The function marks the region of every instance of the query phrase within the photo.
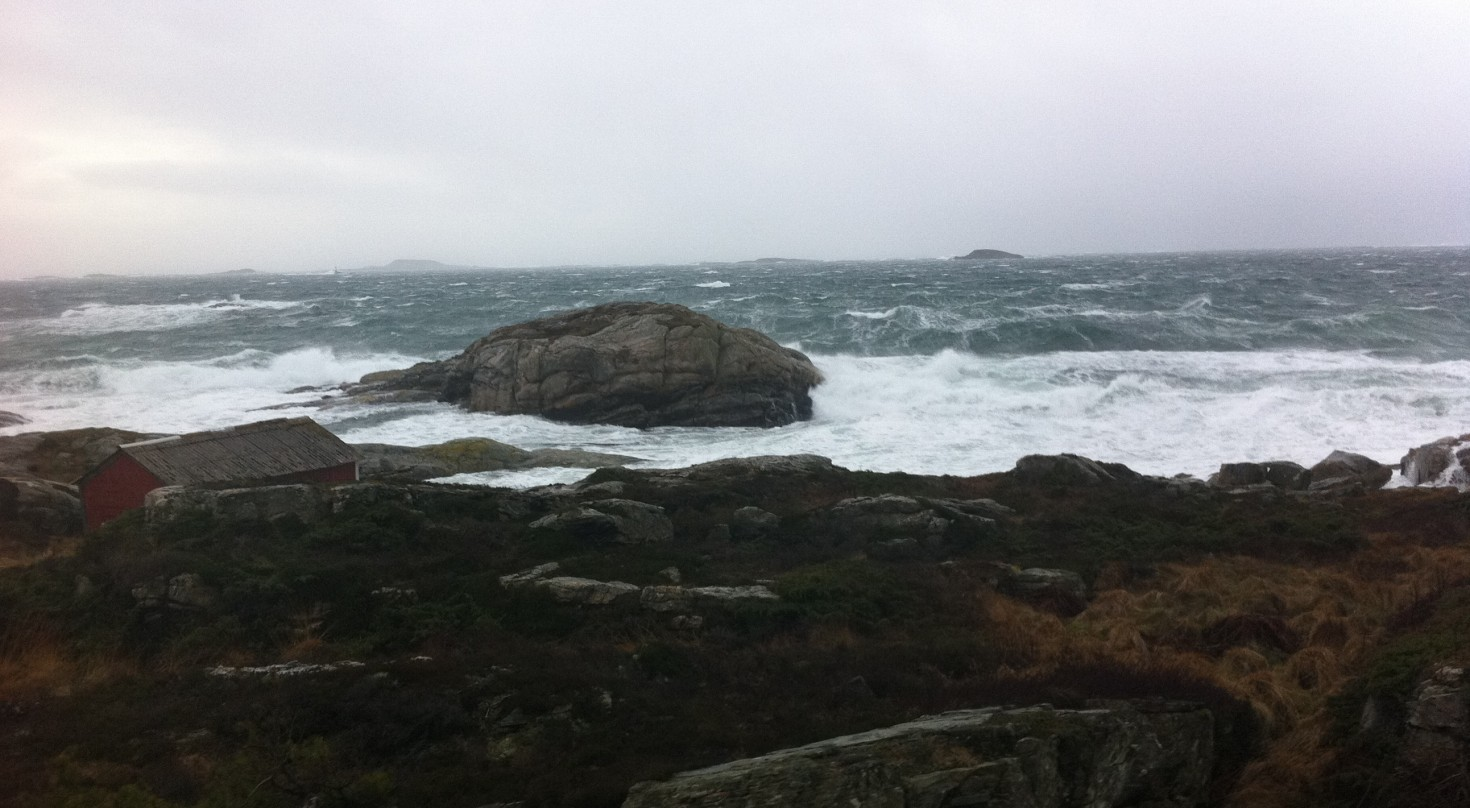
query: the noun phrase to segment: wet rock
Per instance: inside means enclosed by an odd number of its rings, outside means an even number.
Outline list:
[[[1382,488],[1392,477],[1392,468],[1362,455],[1336,450],[1310,469],[1311,481],[1308,491],[1339,492],[1350,490],[1355,482],[1366,490]]]
[[[1015,481],[1024,483],[1059,486],[1093,486],[1137,482],[1143,477],[1123,464],[1102,462],[1071,454],[1054,455],[1029,455],[1020,459],[1009,474]]]
[[[464,438],[437,444],[413,447],[384,444],[355,444],[354,448],[360,453],[359,472],[363,480],[415,481],[446,477],[458,474],[555,466],[561,467],[596,468],[625,465],[640,460],[630,456],[564,449],[546,449],[529,451],[486,438]]]
[[[931,807],[996,805],[1104,808],[1128,805],[1196,806],[1205,804],[1214,762],[1212,717],[1206,710],[1186,707],[1149,712],[1118,705],[1100,709],[1054,710],[1048,708],[968,710],[927,717],[916,721],[675,775],[667,781],[639,783],[632,788],[623,808],[732,808],[755,805],[771,808]]]
[[[805,356],[749,329],[733,328],[677,304],[624,302],[601,305],[497,329],[454,358],[436,363],[422,363],[396,375],[376,374],[351,391],[356,395],[377,391],[426,390],[445,401],[462,404],[472,410],[512,414],[535,414],[571,423],[604,423],[643,428],[664,425],[697,426],[776,426],[811,417],[810,388],[821,382],[821,375]]]
[[[1457,437],[1445,437],[1410,450],[1400,461],[1400,472],[1410,485],[1423,485],[1430,484],[1454,486],[1462,490],[1470,489],[1470,434]]]
[[[591,501],[531,522],[531,529],[565,532],[591,542],[634,544],[662,542],[671,539],[673,535],[672,524],[661,507],[637,501],[621,499],[608,499]]]
[[[0,410],[0,428],[25,424],[29,423],[29,419],[19,414],[13,412]]]
[[[1222,463],[1218,472],[1210,477],[1209,484],[1218,488],[1235,489],[1264,484],[1268,484],[1284,490],[1305,490],[1311,481],[1311,476],[1307,469],[1299,464],[1289,461]]]
[[[466,438],[436,444],[413,447],[370,443],[353,445],[360,455],[359,474],[363,480],[414,481],[450,476],[454,474],[501,470],[512,467],[528,459],[530,453],[513,446],[486,438]]]

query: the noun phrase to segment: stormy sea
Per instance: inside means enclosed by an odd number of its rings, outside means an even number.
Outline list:
[[[97,426],[174,434],[281,416],[310,415],[348,441],[415,445],[484,435],[525,448],[579,448],[638,456],[656,468],[738,456],[814,452],[854,469],[966,475],[1009,469],[1024,454],[1072,452],[1158,474],[1209,475],[1221,462],[1285,459],[1311,465],[1336,447],[1393,463],[1410,447],[1468,429],[1470,417],[1470,248],[1356,249],[1062,256],[999,260],[763,261],[682,265],[485,269],[434,267],[422,262],[311,274],[238,272],[199,276],[47,278],[0,282],[0,408],[29,418],[0,434]],[[470,413],[445,404],[384,404],[318,409],[319,390],[372,372],[450,356],[495,328],[555,312],[618,300],[679,302],[730,324],[754,328],[809,355],[828,380],[814,391],[815,418],[783,428],[627,428],[558,424],[534,417]],[[538,469],[464,476],[455,481],[517,486],[577,480],[586,470]]]

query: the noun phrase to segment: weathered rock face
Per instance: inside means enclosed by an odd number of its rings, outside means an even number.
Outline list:
[[[1305,490],[1311,481],[1311,476],[1305,467],[1290,461],[1223,463],[1218,472],[1210,477],[1209,484],[1219,488],[1235,489],[1255,485],[1268,484],[1286,490]]]
[[[1407,706],[1406,754],[1413,755],[1418,749],[1460,749],[1461,753],[1470,752],[1470,678],[1463,667],[1451,665],[1439,665],[1418,685]]]
[[[1091,486],[1134,482],[1141,479],[1141,475],[1122,464],[1101,462],[1073,454],[1055,455],[1029,455],[1021,458],[1009,474],[1017,481],[1036,484],[1071,486]]]
[[[360,453],[359,472],[362,479],[393,481],[417,481],[468,473],[553,466],[584,468],[598,468],[624,465],[639,460],[629,456],[574,450],[547,449],[530,451],[486,438],[465,438],[432,445],[412,447],[383,444],[357,444],[353,447]]]
[[[320,486],[296,484],[232,489],[209,489],[174,486],[161,487],[146,493],[144,506],[147,520],[152,524],[168,523],[194,512],[205,512],[216,518],[271,521],[292,516],[304,523],[316,522],[330,510],[331,490]]]
[[[553,575],[560,570],[559,562],[549,562],[526,570],[499,577],[500,585],[509,589],[532,587],[544,590],[560,601],[595,606],[609,605],[625,601],[637,601],[643,609],[663,613],[688,613],[703,607],[718,607],[747,602],[779,600],[778,596],[765,585],[685,587],[677,585],[653,585],[641,587],[620,581],[603,581],[579,577]],[[678,570],[670,568],[673,572],[677,578]]]
[[[634,785],[623,808],[733,808],[757,805],[773,808],[944,808],[966,806],[1046,808],[1154,805],[1193,806],[1205,804],[1214,762],[1212,718],[1207,711],[1183,706],[1146,712],[1127,704],[1087,710],[990,709],[955,712],[677,775],[667,781]]]
[[[950,526],[956,523],[986,533],[996,526],[996,518],[1009,514],[1010,510],[990,500],[966,500],[936,499],[886,494],[881,496],[852,498],[835,503],[829,511],[829,517],[843,533],[865,539],[879,537],[936,538],[943,535]]]
[[[1311,482],[1308,491],[1341,494],[1353,490],[1373,490],[1383,487],[1392,477],[1392,468],[1362,455],[1336,450],[1309,470]]]
[[[811,417],[810,388],[821,382],[821,375],[806,357],[752,330],[733,328],[674,303],[611,303],[498,329],[467,348],[460,356],[438,363],[424,363],[394,376],[376,375],[363,383],[382,390],[431,389],[444,401],[463,404],[472,410],[511,414],[535,414],[571,423],[603,423],[643,428],[657,426],[778,426]]]
[[[17,534],[34,537],[71,535],[79,533],[82,527],[82,508],[77,492],[72,486],[39,479],[18,477],[14,478],[0,477],[0,535]]]
[[[640,544],[666,541],[673,537],[673,525],[661,507],[631,500],[619,499],[607,499],[591,501],[539,519],[529,526],[534,530],[562,531],[591,542]]]
[[[71,482],[110,456],[119,445],[161,436],[108,428],[84,428],[49,432],[33,432],[10,436],[0,436],[0,473],[8,475],[32,475],[60,482]]]
[[[1400,461],[1400,472],[1410,485],[1438,484],[1454,486],[1463,490],[1470,489],[1470,434],[1457,437],[1446,437],[1410,450]]]

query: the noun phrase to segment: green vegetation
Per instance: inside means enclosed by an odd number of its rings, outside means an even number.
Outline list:
[[[1273,773],[1294,767],[1326,778],[1330,767],[1274,756],[1287,740],[1325,755],[1353,734],[1303,736],[1337,692],[1344,716],[1373,696],[1403,697],[1429,665],[1456,657],[1470,622],[1470,600],[1442,584],[1470,566],[1462,498],[1384,493],[1338,503],[1111,489],[1026,488],[1002,477],[948,478],[824,471],[773,479],[746,475],[670,487],[628,470],[605,470],[593,481],[622,483],[620,496],[663,506],[676,529],[673,541],[649,545],[599,544],[528,526],[554,505],[505,492],[403,496],[380,486],[324,519],[220,520],[200,511],[152,528],[134,513],[85,538],[74,554],[0,571],[0,782],[9,784],[0,806],[294,806],[464,805],[522,801],[528,806],[618,806],[632,782],[945,710],[995,704],[1081,706],[1096,698],[1174,698],[1209,704],[1219,721],[1220,794],[1237,787],[1236,805],[1284,805],[1312,788]],[[912,553],[895,554],[834,524],[826,510],[841,499],[884,493],[952,499],[993,498],[1016,511],[991,531],[954,524]],[[562,602],[540,587],[502,587],[499,578],[554,560],[561,574],[644,586],[668,584],[671,566],[686,586],[769,585],[780,599],[651,611],[634,600],[599,606]],[[1006,565],[1056,567],[1081,572],[1092,592],[1082,614],[998,595],[992,583]],[[781,517],[775,531],[735,541],[715,528],[752,503]],[[326,666],[292,674],[242,671],[286,662]]]

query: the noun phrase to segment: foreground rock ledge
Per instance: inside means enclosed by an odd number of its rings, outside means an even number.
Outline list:
[[[806,355],[783,347],[754,330],[731,327],[677,304],[618,302],[557,315],[495,330],[452,359],[420,364],[406,370],[367,375],[351,394],[371,396],[381,392],[421,391],[472,410],[509,414],[533,414],[571,423],[599,423],[642,428],[658,426],[777,426],[812,417],[811,388],[823,380]]]
[[[982,805],[1021,808],[1106,808],[1125,805],[1194,806],[1206,803],[1214,762],[1212,714],[1193,705],[1150,706],[1115,703],[1093,710],[1054,710],[1047,707],[958,711],[677,775],[666,781],[634,785],[622,808],[939,808]]]

